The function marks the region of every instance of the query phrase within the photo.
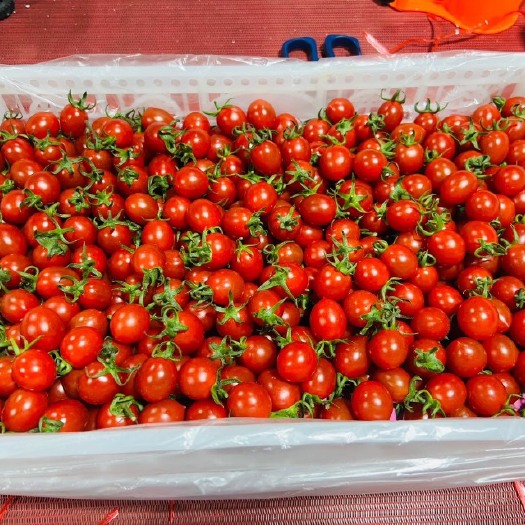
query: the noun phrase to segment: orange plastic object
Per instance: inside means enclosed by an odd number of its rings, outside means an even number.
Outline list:
[[[488,34],[501,32],[513,26],[519,15],[519,11],[522,0],[396,0],[388,5],[399,11],[417,11],[436,15],[453,23],[460,28],[475,33]]]

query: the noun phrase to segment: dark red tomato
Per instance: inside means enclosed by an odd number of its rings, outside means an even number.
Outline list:
[[[505,131],[499,130],[493,130],[482,136],[479,142],[481,153],[489,157],[492,164],[497,165],[505,161],[509,152],[510,144],[510,140],[508,135]]]
[[[270,395],[262,385],[254,382],[245,382],[235,385],[231,390],[227,402],[227,407],[231,417],[245,417],[266,418],[270,417],[272,409],[272,401]]]
[[[311,119],[305,123],[303,130],[303,136],[311,143],[322,140],[323,138],[328,132],[330,128],[330,123],[325,120],[321,119]]]
[[[385,251],[380,256],[380,260],[384,263],[388,270],[390,276],[402,279],[409,279],[414,276],[419,265],[418,264],[417,256],[408,248],[402,245],[394,244],[387,247]]]
[[[354,274],[354,279],[355,283],[360,289],[369,291],[370,292],[378,292],[387,282],[391,276],[387,265],[381,260],[374,258],[366,258],[357,262]]]
[[[278,372],[281,377],[287,381],[298,383],[308,381],[313,377],[317,367],[317,356],[312,346],[308,344],[299,342],[292,342],[283,347],[278,354],[276,363]]]
[[[234,385],[241,383],[248,382],[254,382],[256,378],[252,371],[245,367],[238,365],[233,364],[224,366],[221,370],[221,380],[227,382],[223,387],[224,391],[228,393],[230,392]]]
[[[278,298],[275,293],[268,290],[269,291],[257,292],[249,299],[248,306],[244,304],[240,305],[234,305],[217,314],[215,325],[217,332],[223,337],[228,336],[236,340],[252,335],[254,327],[254,320],[262,326],[266,323],[266,315],[272,316],[271,309],[264,300],[255,306],[257,309],[260,305],[260,310],[256,311],[252,311],[252,300],[258,294],[263,294],[268,298],[267,292]],[[274,311],[277,316],[282,315],[282,304]],[[270,320],[267,322],[272,325],[273,321]],[[263,297],[260,296],[257,301]]]
[[[39,272],[36,283],[36,291],[39,296],[45,299],[57,296],[63,296],[63,293],[59,286],[67,286],[73,284],[73,279],[77,278],[77,274],[70,268],[58,266],[50,266]]]
[[[228,305],[231,295],[231,299],[236,302],[240,300],[243,292],[245,283],[240,274],[233,270],[227,269],[220,269],[210,275],[206,283],[211,289],[213,293],[213,303],[223,306]]]
[[[469,379],[467,383],[467,401],[470,408],[477,414],[484,417],[490,417],[495,415],[501,411],[507,400],[507,396],[505,388],[499,379],[493,376],[487,375],[478,375]]]
[[[277,116],[273,105],[268,101],[261,99],[256,99],[249,104],[246,115],[247,117],[247,121],[254,126],[256,130],[269,129],[273,130],[275,128]]]
[[[54,382],[57,374],[55,362],[48,352],[32,348],[25,351],[15,358],[12,367],[12,376],[18,387],[26,390],[35,391],[45,391],[49,389]]]
[[[226,418],[228,415],[227,410],[221,405],[216,404],[212,399],[208,399],[204,400],[198,400],[192,403],[187,409],[185,419],[188,421],[208,419],[219,419]]]
[[[207,161],[214,163],[219,163],[224,156],[232,149],[234,149],[231,139],[226,136],[222,134],[216,133],[212,133],[210,136],[210,147],[207,154]],[[237,154],[241,154],[240,148],[235,147]],[[242,133],[238,138],[243,137]],[[248,163],[249,157],[246,160]]]
[[[80,305],[83,309],[95,309],[102,311],[109,307],[112,301],[112,290],[110,284],[106,281],[102,279],[93,277],[88,277],[83,287],[83,292],[78,301]]]
[[[0,223],[0,258],[13,254],[26,255],[28,246],[24,235],[16,226],[4,223]]]
[[[173,331],[176,335],[174,335],[173,340],[177,348],[181,351],[183,355],[190,355],[196,352],[201,346],[204,340],[204,329],[203,325],[198,317],[188,310],[184,310],[169,317],[167,323],[168,331],[170,330],[169,326],[172,321],[176,327]]]
[[[405,361],[408,356],[409,349],[408,340],[403,334],[396,330],[392,329],[382,329],[370,338],[367,348],[370,359],[376,366],[384,370],[388,370],[399,367]]]
[[[525,168],[518,165],[510,165],[499,168],[492,177],[492,183],[497,192],[509,197],[514,197],[525,188]]]
[[[195,128],[202,129],[208,132],[211,130],[211,125],[207,116],[200,112],[196,111],[192,111],[187,114],[184,118],[182,125],[182,129],[191,129]]]
[[[277,356],[277,348],[274,342],[270,339],[261,335],[251,335],[253,336],[248,336],[245,342],[245,348],[242,354],[239,358],[239,364],[249,369],[255,374],[259,374],[268,369],[275,367]]]
[[[342,339],[346,333],[347,325],[346,317],[342,306],[337,302],[331,299],[323,298],[315,304],[310,313],[310,327],[315,337],[319,339],[330,340]]]
[[[332,363],[327,358],[320,358],[317,363],[317,367],[311,379],[301,384],[301,388],[304,393],[306,393],[317,396],[322,399],[326,399],[334,393],[336,386],[336,372]]]
[[[279,148],[273,141],[266,140],[252,149],[250,158],[254,170],[261,175],[268,177],[280,173],[282,170],[282,156]]]
[[[461,337],[451,341],[446,348],[447,354],[447,369],[451,372],[460,377],[472,377],[482,372],[487,364],[487,354],[484,348],[480,342],[468,337]]]
[[[28,311],[22,319],[20,328],[21,334],[29,343],[33,343],[32,348],[48,351],[58,349],[66,331],[65,326],[60,317],[53,311],[43,306],[38,306]]]
[[[49,404],[43,415],[44,429],[45,431],[45,421],[50,420],[54,422],[58,422],[62,424],[58,430],[59,433],[72,432],[80,432],[85,430],[86,428],[88,417],[88,411],[84,404],[77,400],[73,399],[63,399]]]
[[[522,281],[525,280],[525,245],[517,244],[510,247],[507,251],[505,255],[501,256],[501,264],[503,269],[507,276],[512,276]]]
[[[402,315],[411,318],[423,308],[424,304],[424,296],[422,291],[415,285],[408,282],[400,283],[393,286],[393,290],[389,292],[389,296],[397,299],[397,305],[399,308]]]
[[[346,399],[340,398],[334,398],[330,405],[324,405],[321,409],[319,417],[326,420],[346,421],[354,419],[350,409],[350,404]]]
[[[523,281],[515,277],[507,275],[503,275],[493,282],[491,288],[491,294],[496,298],[503,302],[511,311],[515,311],[517,309],[516,300],[516,294],[520,289],[525,288],[525,285]]]
[[[521,347],[525,347],[525,310],[519,310],[513,314],[511,326],[509,331],[509,335],[514,342]]]
[[[18,172],[19,166],[14,164],[18,161],[23,161],[24,166],[29,163],[32,167],[31,172],[41,170],[42,166],[38,163],[34,164],[34,151],[30,142],[22,137],[19,137],[5,141],[0,150],[4,158],[11,166],[10,173],[11,177],[19,186],[23,186],[23,182],[18,181],[23,181],[23,177],[13,177],[14,173]],[[27,176],[26,170],[23,170],[23,175]]]
[[[112,336],[118,341],[122,343],[129,344],[137,343],[145,334],[150,324],[150,314],[143,306],[136,304],[129,304],[123,306],[116,311],[112,317],[110,323],[110,328]]]
[[[241,247],[243,248],[238,248],[230,263],[231,269],[235,271],[247,282],[257,282],[263,270],[264,262],[261,252],[256,248],[248,246]]]
[[[483,297],[474,296],[468,298],[460,304],[457,313],[457,321],[462,332],[468,337],[478,340],[486,339],[495,335],[498,327],[498,312],[490,300]]]
[[[382,384],[387,388],[391,395],[394,403],[402,403],[408,394],[410,385],[411,375],[403,368],[399,367],[388,370],[384,370],[380,369],[376,370],[372,376],[372,379]]]
[[[337,181],[348,178],[352,172],[353,164],[353,157],[349,150],[345,146],[339,145],[331,145],[324,149],[323,153],[319,161],[319,170],[322,177],[330,181]]]
[[[466,251],[465,241],[463,239],[460,234],[450,230],[442,230],[430,236],[427,242],[427,249],[436,259],[439,264],[448,265],[453,265],[461,263],[465,257]]]
[[[221,225],[222,212],[219,206],[206,199],[197,199],[190,203],[186,212],[186,220],[188,225],[191,230],[201,233],[207,229],[218,227]]]
[[[366,381],[359,384],[354,391],[351,398],[351,406],[352,412],[358,420],[370,421],[379,420],[389,420],[393,410],[393,402],[392,397],[388,389],[382,384],[376,381]]]
[[[195,357],[185,362],[182,366],[179,373],[179,386],[182,393],[187,397],[193,400],[204,400],[210,398],[212,387],[217,383],[218,366],[211,359]]]
[[[31,264],[31,259],[25,255],[15,254],[10,254],[0,258],[0,280],[5,288],[10,289],[15,289],[19,287],[22,281],[22,276],[18,273],[25,271]]]
[[[188,165],[180,169],[174,176],[173,183],[173,187],[177,195],[193,200],[204,196],[208,189],[208,176],[198,168]]]
[[[38,306],[41,303],[35,295],[23,289],[16,289],[6,292],[0,299],[0,313],[4,319],[11,323],[17,323],[22,321],[22,320],[29,311]]]
[[[401,175],[407,175],[419,172],[423,167],[425,160],[425,152],[421,144],[415,143],[406,143],[400,142],[395,148],[395,154],[394,159],[398,166]]]
[[[391,228],[399,232],[409,232],[415,230],[422,218],[421,207],[418,203],[408,200],[400,200],[389,205],[386,214],[386,219]]]
[[[12,115],[6,114],[2,120],[0,124],[0,131],[4,131],[14,135],[24,134],[26,121],[18,115]]]
[[[309,162],[311,157],[311,149],[310,144],[302,135],[284,140],[280,146],[282,158],[282,163],[284,167],[289,166],[294,161],[304,161]]]
[[[340,120],[345,119],[351,119],[355,114],[355,110],[354,106],[350,100],[346,98],[339,97],[330,100],[325,108],[326,116],[332,124],[337,124]]]
[[[458,290],[451,286],[446,284],[438,284],[427,294],[427,305],[440,309],[448,316],[450,316],[456,313],[459,306],[463,300],[463,298]]]
[[[440,201],[443,205],[448,206],[464,204],[469,197],[478,189],[478,178],[471,172],[463,170],[459,170],[450,175],[442,181],[439,189]]]
[[[147,194],[141,193],[135,193],[130,195],[125,199],[124,206],[125,212],[128,218],[137,224],[144,225],[148,222],[156,218],[159,212],[159,207],[157,202],[154,198]]]
[[[411,327],[413,330],[420,338],[433,339],[440,341],[446,338],[450,330],[450,321],[449,317],[444,311],[439,308],[431,307],[424,307],[414,313],[411,323]]]
[[[431,161],[430,161],[425,169],[425,174],[431,183],[433,192],[438,192],[445,180],[458,170],[453,161],[448,158],[440,157]]]
[[[469,221],[461,227],[460,232],[459,232],[465,243],[465,248],[467,253],[474,253],[479,250],[483,253],[482,243],[491,244],[497,244],[499,239],[496,231],[489,223],[482,221]]]
[[[423,266],[417,268],[416,273],[408,281],[414,284],[419,287],[421,291],[425,294],[427,294],[434,289],[438,282],[439,278],[438,272],[435,266]]]
[[[507,372],[494,373],[493,376],[499,379],[502,383],[507,393],[507,396],[516,395],[520,395],[521,391],[520,385],[516,379],[511,373]]]
[[[444,347],[436,339],[416,338],[410,347],[410,351],[407,363],[410,371],[415,375],[425,378],[431,377],[444,371],[447,357]]]
[[[149,357],[140,367],[135,377],[135,386],[141,398],[150,403],[158,402],[166,399],[175,392],[177,384],[178,375],[176,363],[172,360],[161,357]]]
[[[152,244],[141,244],[135,251],[132,257],[131,264],[134,273],[142,276],[146,271],[156,268],[162,269],[165,264],[165,255],[163,250]]]
[[[497,195],[487,190],[480,189],[468,197],[465,204],[465,213],[470,220],[475,220],[489,222],[493,220],[498,216],[500,209],[500,202]]]
[[[210,135],[207,131],[196,128],[185,130],[180,138],[180,143],[186,146],[192,153],[196,159],[204,159],[208,153],[211,143]]]
[[[249,186],[244,196],[244,205],[252,212],[259,212],[263,215],[269,215],[277,204],[278,195],[273,186],[267,182],[261,181]]]
[[[525,352],[521,351],[518,356],[517,362],[515,367],[512,372],[512,374],[521,386],[525,385]]]
[[[267,368],[258,377],[257,382],[263,386],[270,396],[272,405],[272,411],[276,411],[288,409],[297,403],[301,397],[301,389],[299,385],[285,380],[279,376],[278,371],[272,368]]]
[[[346,296],[343,303],[343,308],[347,319],[350,324],[355,327],[362,328],[366,325],[367,321],[362,317],[370,312],[373,306],[377,304],[379,298],[373,293],[366,290],[355,290]]]
[[[188,226],[186,213],[190,203],[190,199],[176,194],[165,201],[162,211],[163,217],[167,219],[170,226],[176,230],[185,230]]]
[[[174,399],[165,399],[160,401],[147,404],[141,412],[138,419],[139,424],[147,424],[170,423],[185,420],[185,415],[186,407]]]
[[[99,332],[94,328],[85,326],[73,328],[65,335],[60,345],[60,350],[61,356],[75,368],[79,369],[84,367],[90,363],[96,360],[103,346],[103,338]]]
[[[0,398],[5,399],[18,388],[12,376],[12,369],[14,360],[14,356],[9,356],[0,356]]]
[[[125,409],[116,408],[114,402],[119,399],[118,398],[103,404],[98,410],[96,416],[96,429],[114,428],[118,428],[132,426],[138,424],[139,409],[136,403],[127,403]]]
[[[86,403],[93,405],[102,405],[113,400],[114,396],[119,392],[120,388],[115,379],[105,368],[103,364],[98,361],[94,361],[85,367],[82,374],[78,377],[78,395],[80,399]]]
[[[483,347],[485,348],[487,355],[487,367],[494,373],[498,373],[507,372],[514,368],[518,359],[519,352],[514,342],[507,336],[500,334],[496,334],[496,335],[483,341]]]
[[[332,222],[336,215],[337,209],[335,201],[329,196],[322,194],[315,194],[305,197],[300,203],[298,209],[304,221],[312,226],[325,226]]]
[[[20,225],[25,223],[33,213],[33,210],[28,206],[25,203],[27,196],[24,191],[15,189],[3,196],[0,203],[0,212],[4,221],[10,224]]]
[[[314,277],[313,282],[313,289],[319,298],[326,298],[338,301],[344,300],[348,295],[351,289],[352,283],[352,277],[340,271],[331,264],[325,264]]]
[[[85,103],[85,99],[83,98],[75,102],[72,98],[70,103],[64,106],[59,117],[61,131],[65,135],[74,139],[77,139],[85,133],[86,129],[86,125],[89,117],[87,111],[88,107]]]
[[[388,166],[388,161],[386,157],[382,152],[371,149],[364,149],[357,153],[354,159],[353,170],[357,178],[368,183],[374,183],[380,180],[384,170]]]
[[[404,114],[403,104],[404,100],[404,95],[398,91],[389,99],[383,98],[384,101],[377,110],[377,114],[382,117],[384,125],[383,129],[387,132],[393,132],[396,127],[401,124]]]
[[[21,389],[17,389],[6,399],[2,410],[1,419],[7,431],[16,432],[25,432],[37,428],[40,419],[43,415],[48,405],[47,394],[43,392],[34,392]]]
[[[224,105],[219,111],[216,118],[217,125],[224,134],[232,137],[235,129],[237,128],[241,129],[247,121],[247,117],[243,109],[234,105]]]
[[[228,209],[236,200],[238,196],[237,188],[233,177],[237,174],[243,172],[244,168],[240,166],[240,159],[237,163],[230,161],[228,168],[224,162],[221,165],[221,172],[227,171],[227,175],[210,181],[207,197],[210,201]],[[228,158],[239,158],[232,155]]]
[[[348,341],[337,344],[336,349],[334,363],[336,371],[351,379],[359,378],[368,372],[370,363],[367,347],[367,336],[356,335],[348,339]]]
[[[443,373],[429,379],[426,384],[426,388],[430,393],[433,398],[439,402],[443,411],[447,416],[451,416],[464,405],[467,398],[467,389],[463,381],[456,375],[449,373]]]
[[[56,137],[60,131],[60,122],[56,115],[50,112],[37,112],[30,116],[27,121],[25,126],[27,134],[31,135],[35,138],[39,139],[43,139],[47,136]]]
[[[295,238],[302,224],[302,220],[300,215],[293,207],[287,206],[276,206],[271,212],[268,217],[268,228],[272,236],[279,241],[289,241]]]

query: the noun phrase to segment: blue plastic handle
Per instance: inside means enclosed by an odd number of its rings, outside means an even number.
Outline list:
[[[294,51],[301,51],[305,53],[309,61],[318,61],[319,59],[317,47],[317,42],[311,37],[299,37],[297,38],[289,39],[283,43],[281,50],[281,56],[286,58],[290,58],[290,53]]]
[[[362,53],[359,41],[357,38],[351,36],[345,35],[332,34],[327,36],[324,42],[323,51],[323,56],[332,58],[336,56],[334,48],[343,48],[349,51],[351,55],[361,55]]]

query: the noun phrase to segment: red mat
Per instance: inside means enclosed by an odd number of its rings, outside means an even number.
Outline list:
[[[282,0],[213,2],[205,0],[156,0],[149,2],[138,0],[118,1],[94,0],[16,0],[16,14],[0,23],[0,63],[22,63],[42,61],[73,54],[92,53],[153,53],[212,54],[276,56],[284,40],[298,36],[311,36],[321,42],[328,33],[342,33],[352,35],[361,40],[363,52],[368,54],[376,52],[363,37],[366,30],[388,49],[407,39],[418,38],[428,39],[449,34],[454,27],[446,21],[430,21],[425,14],[399,13],[390,8],[376,4],[373,0],[307,0],[283,2]],[[440,49],[460,48],[515,51],[525,50],[524,32],[525,20],[521,17],[512,29],[496,35],[453,40],[441,45]],[[430,46],[422,44],[411,44],[405,51],[427,51]]]
[[[213,2],[206,0],[156,0],[149,2],[138,0],[117,1],[93,0],[17,0],[17,11],[12,17],[0,23],[0,63],[13,64],[38,62],[75,54],[98,53],[133,54],[137,53],[210,54],[276,56],[284,39],[300,36],[312,36],[320,42],[330,33],[344,33],[360,38],[364,54],[370,54],[376,51],[364,38],[365,30],[387,48],[391,48],[408,39],[419,38],[427,41],[450,33],[453,26],[443,21],[432,21],[423,14],[398,13],[371,0],[306,0],[287,2],[281,0]],[[384,525],[404,523],[444,525],[462,523],[493,525],[524,525],[525,509],[518,495],[524,490],[520,483],[473,488],[366,496],[297,498],[282,500],[174,502],[154,501],[80,501],[0,496],[0,524],[80,525],[109,523],[130,525],[251,523],[256,524],[355,524]],[[438,49],[475,49],[517,51],[525,51],[525,22],[521,17],[512,29],[499,35],[447,40]],[[409,52],[429,51],[429,43],[413,43],[403,50]]]
[[[0,498],[0,521],[1,525],[27,524],[50,525],[119,525],[158,525],[162,524],[185,525],[218,525],[239,523],[257,525],[280,525],[284,524],[305,525],[397,525],[401,524],[422,525],[456,525],[460,523],[468,523],[472,525],[523,525],[525,518],[524,510],[513,484],[498,484],[481,489],[471,488],[452,490],[409,492],[398,493],[395,497],[388,495],[336,497],[316,497],[246,501],[91,501],[27,498]]]

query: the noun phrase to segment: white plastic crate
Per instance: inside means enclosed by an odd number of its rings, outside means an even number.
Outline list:
[[[108,110],[156,105],[171,109],[174,114],[181,115],[194,110],[214,110],[213,102],[223,103],[230,99],[245,108],[255,97],[267,98],[278,110],[294,113],[301,119],[312,118],[332,97],[350,97],[358,111],[369,111],[375,101],[379,105],[382,88],[387,94],[399,89],[404,90],[407,97],[406,110],[411,110],[415,102],[424,102],[426,98],[448,104],[446,112],[460,111],[490,100],[494,95],[505,96],[525,92],[525,62],[523,53],[488,53],[470,52],[461,54],[442,53],[436,54],[368,57],[364,56],[322,60],[310,63],[298,60],[206,56],[158,57],[134,56],[119,57],[102,55],[70,58],[38,65],[0,67],[0,112],[15,108],[25,112],[59,108],[66,103],[67,93],[80,94],[86,91],[96,97],[98,115]]]
[[[525,421],[520,418],[449,420],[380,423],[291,420],[263,421],[231,420],[109,430],[70,435],[0,435],[1,494],[90,498],[137,498],[146,499],[207,498],[247,498],[323,494],[343,494],[451,487],[525,479]],[[230,99],[244,107],[257,96],[269,99],[279,111],[292,112],[302,119],[310,118],[334,96],[349,96],[359,111],[370,110],[384,88],[388,92],[403,88],[407,96],[407,112],[418,101],[432,100],[447,104],[446,113],[469,110],[497,95],[525,94],[525,54],[464,53],[322,60],[317,63],[249,58],[199,57],[79,57],[32,66],[0,67],[0,112],[15,108],[27,113],[64,106],[68,90],[77,95],[87,91],[96,97],[98,115],[104,111],[154,105],[164,107],[181,116],[192,110],[213,110],[213,102],[223,103]]]

